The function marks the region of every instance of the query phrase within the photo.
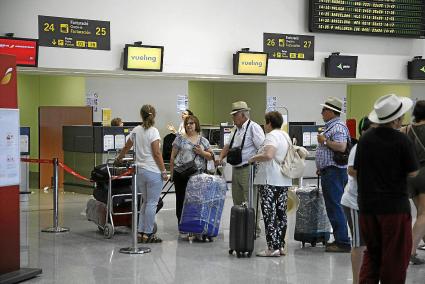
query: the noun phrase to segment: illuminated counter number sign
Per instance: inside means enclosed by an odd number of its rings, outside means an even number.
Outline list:
[[[81,19],[44,16],[38,15],[39,44],[41,46],[67,48],[89,49],[96,50],[110,50],[110,21],[104,21]]]
[[[425,2],[421,0],[377,0],[373,1],[365,0],[358,1],[352,0],[310,0],[309,23],[310,32],[319,32],[378,35],[383,36],[417,38],[425,38]]]
[[[276,59],[299,60],[314,60],[314,36],[288,34],[263,33],[263,51],[269,54],[269,59]]]

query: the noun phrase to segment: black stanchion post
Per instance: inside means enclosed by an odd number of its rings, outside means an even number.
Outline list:
[[[58,233],[65,232],[69,231],[69,228],[61,227],[58,224],[58,198],[59,170],[58,172],[59,167],[59,163],[57,158],[54,158],[53,161],[53,227],[50,227],[42,230],[42,232],[54,233]]]

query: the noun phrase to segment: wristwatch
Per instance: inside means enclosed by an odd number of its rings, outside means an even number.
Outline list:
[[[323,143],[323,145],[327,146],[327,138]]]

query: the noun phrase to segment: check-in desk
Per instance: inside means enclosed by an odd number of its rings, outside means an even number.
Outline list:
[[[133,127],[118,127],[88,126],[83,125],[79,126],[63,126],[63,141],[64,163],[79,174],[90,179],[91,172],[95,166],[106,162],[108,158],[115,158],[115,152],[124,147],[127,137]],[[74,192],[92,194],[94,184],[77,178],[66,172],[64,174],[64,190]]]

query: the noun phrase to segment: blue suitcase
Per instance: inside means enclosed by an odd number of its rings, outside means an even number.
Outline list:
[[[194,175],[188,181],[179,228],[180,232],[190,233],[202,236],[203,240],[210,239],[218,235],[219,228],[222,214],[227,187],[226,181],[222,177],[206,174],[200,174]]]

